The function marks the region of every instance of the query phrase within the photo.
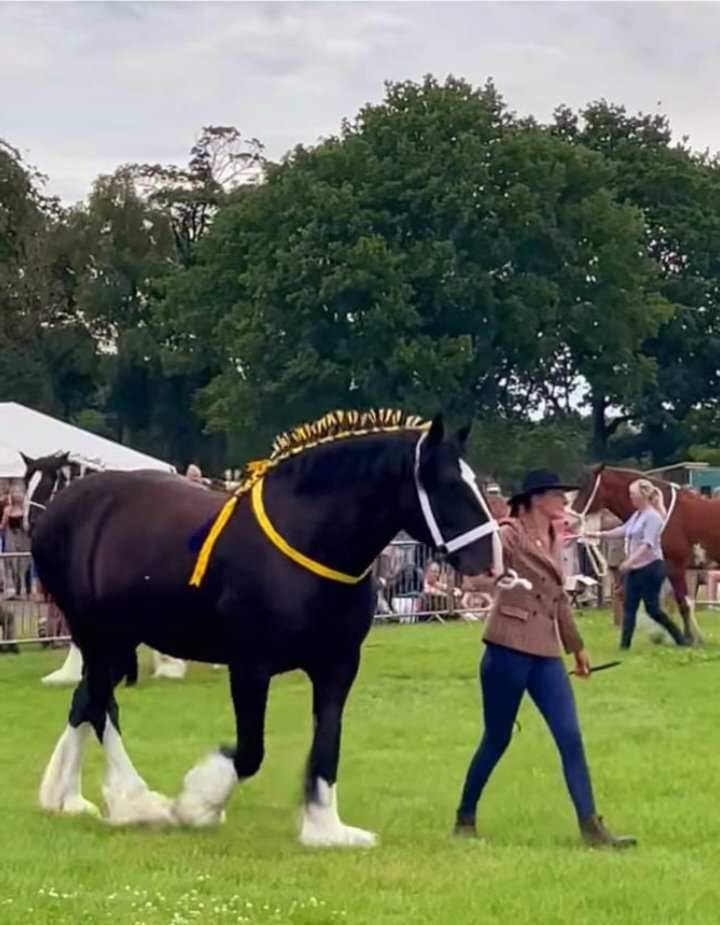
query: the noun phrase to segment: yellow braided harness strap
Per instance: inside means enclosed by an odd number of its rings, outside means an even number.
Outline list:
[[[252,486],[251,499],[252,508],[258,523],[266,537],[279,551],[294,562],[317,576],[344,584],[355,585],[363,581],[372,570],[372,564],[358,576],[350,575],[331,568],[308,557],[293,547],[275,530],[266,513],[262,497],[263,481],[262,478]]]
[[[213,550],[218,539],[235,509],[239,498],[250,490],[255,483],[261,480],[270,466],[268,459],[249,462],[246,468],[246,477],[234,493],[232,497],[227,500],[216,517],[199,551],[189,583],[190,586],[199,588],[205,576]]]
[[[218,539],[235,509],[239,498],[250,492],[252,510],[261,529],[270,542],[288,558],[319,577],[350,585],[358,584],[365,579],[372,569],[372,564],[359,576],[348,575],[317,562],[290,546],[275,529],[267,516],[262,499],[263,480],[268,471],[284,460],[313,447],[347,438],[379,433],[389,433],[404,430],[425,431],[431,426],[421,418],[393,409],[379,409],[366,412],[352,411],[333,411],[314,422],[302,425],[276,437],[269,458],[250,462],[245,466],[241,483],[219,512],[201,546],[189,584],[199,588],[205,576],[213,550]]]
[[[199,588],[202,582],[208,567],[211,554],[218,539],[237,504],[238,496],[234,495],[223,505],[202,545],[197,557],[193,572],[189,581],[189,585]]]
[[[293,547],[276,531],[269,518],[265,509],[262,497],[264,478],[259,476],[250,486],[252,510],[259,525],[265,536],[281,553],[294,562],[317,576],[344,584],[355,585],[363,581],[372,570],[372,564],[361,574],[357,576],[347,574],[329,567],[312,559]],[[208,567],[211,554],[217,541],[235,508],[239,497],[247,492],[247,486],[242,486],[225,504],[218,514],[200,550],[189,584],[195,587],[200,587]]]

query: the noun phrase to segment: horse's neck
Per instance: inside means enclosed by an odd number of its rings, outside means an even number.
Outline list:
[[[388,473],[383,476],[361,479],[341,492],[336,488],[307,495],[294,495],[291,503],[279,501],[290,487],[288,483],[268,481],[268,507],[272,507],[271,520],[284,539],[310,557],[336,569],[351,574],[359,574],[371,565],[381,552],[403,527],[400,503],[400,497],[404,487],[398,473]]]

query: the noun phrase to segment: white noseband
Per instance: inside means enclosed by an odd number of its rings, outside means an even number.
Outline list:
[[[421,450],[428,433],[423,433],[418,440],[415,449],[414,480],[423,516],[434,545],[439,551],[452,554],[486,536],[492,535],[493,551],[493,566],[495,574],[502,576],[497,583],[503,587],[512,587],[518,584],[530,587],[530,583],[523,579],[519,579],[514,572],[505,572],[503,562],[502,546],[499,536],[499,525],[493,516],[477,484],[476,476],[472,469],[464,460],[460,460],[460,473],[463,480],[468,486],[477,500],[481,510],[485,514],[487,521],[450,539],[445,539],[435,517],[429,497],[420,477]]]

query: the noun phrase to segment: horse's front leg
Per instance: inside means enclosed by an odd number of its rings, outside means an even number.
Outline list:
[[[359,649],[337,659],[333,664],[314,668],[309,672],[313,686],[314,737],[306,769],[304,802],[301,819],[300,840],[303,845],[318,847],[341,846],[373,846],[378,840],[373,833],[343,824],[338,814],[337,801],[337,775],[340,747],[342,716],[347,696],[357,673],[359,658]]]
[[[191,770],[185,777],[183,791],[174,803],[174,816],[181,824],[197,827],[208,827],[224,821],[226,805],[237,782],[253,776],[260,768],[264,755],[264,725],[270,678],[269,674],[230,664],[230,685],[236,719],[236,747],[222,746]]]

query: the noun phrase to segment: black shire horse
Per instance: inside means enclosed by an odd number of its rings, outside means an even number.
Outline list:
[[[496,524],[462,454],[469,427],[447,439],[440,415],[430,425],[396,411],[333,413],[278,437],[268,460],[246,466],[244,482],[230,500],[198,488],[179,476],[147,471],[102,473],[74,481],[55,499],[34,530],[33,553],[42,583],[60,604],[85,662],[85,676],[73,695],[68,724],[48,764],[39,793],[44,809],[70,813],[98,811],[80,795],[82,749],[92,729],[106,752],[104,792],[107,820],[115,824],[146,822],[207,826],[220,821],[234,785],[258,772],[264,755],[264,724],[269,685],[273,675],[297,669],[307,672],[313,687],[314,736],[307,765],[300,839],[304,845],[372,845],[374,834],[342,824],[337,809],[336,783],[343,707],[359,667],[361,645],[371,626],[376,595],[369,572],[378,554],[401,529],[445,552],[454,566],[471,575],[502,564]],[[227,664],[236,719],[236,746],[215,751],[186,775],[182,792],[174,801],[151,791],[132,764],[121,740],[115,690],[129,653],[142,642],[179,658]]]

